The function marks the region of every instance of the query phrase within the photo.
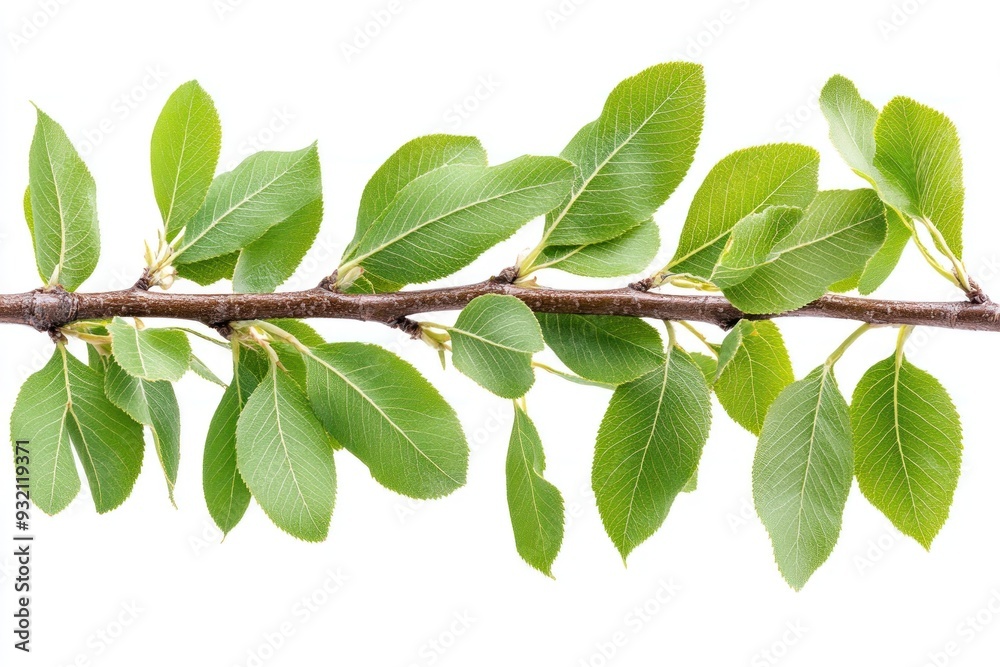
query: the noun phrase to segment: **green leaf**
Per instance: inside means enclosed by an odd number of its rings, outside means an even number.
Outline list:
[[[30,440],[33,449],[45,453],[41,460],[47,462],[40,470],[52,470],[43,477],[43,487],[54,485],[42,501],[56,512],[71,500],[80,484],[74,470],[70,476],[64,446],[68,435],[83,466],[97,511],[102,514],[119,506],[130,494],[141,468],[144,446],[141,426],[111,402],[105,394],[103,372],[81,362],[60,345],[43,371],[29,378],[31,395],[23,387],[12,417],[12,438]]]
[[[333,436],[366,465],[379,483],[396,492],[416,498],[431,498],[446,495],[465,483],[469,450],[460,424],[453,410],[427,380],[411,365],[378,346],[359,343],[332,343],[312,349],[313,356],[306,359],[308,372],[308,394],[316,414]]]
[[[109,359],[104,376],[104,387],[106,395],[113,404],[124,411],[135,421],[150,427],[153,443],[167,484],[169,498],[174,504],[174,489],[177,479],[180,457],[180,410],[172,384],[165,381],[152,382],[129,375],[114,359]]]
[[[723,341],[715,386],[716,395],[723,407],[732,419],[752,433],[759,434],[770,406],[783,389],[795,380],[789,356],[779,329],[774,322],[741,320]]]
[[[175,265],[179,277],[187,279],[203,286],[210,285],[221,280],[231,280],[240,256],[239,251],[193,263]]]
[[[212,183],[203,206],[188,223],[183,233],[183,241],[174,258],[175,264],[188,264],[232,253],[243,248],[259,238],[267,231],[321,196],[320,166],[316,143],[304,149],[290,152],[263,151],[251,155],[232,171],[219,175]]]
[[[202,360],[192,353],[189,363],[190,370],[200,377],[221,387],[226,388],[226,383],[219,378]]]
[[[22,203],[25,218],[33,243],[34,241],[34,220],[31,205],[31,197],[30,186],[27,186],[25,190]]]
[[[577,275],[592,277],[616,277],[638,273],[644,270],[654,258],[659,248],[660,242],[658,227],[653,220],[649,219],[619,236],[609,240],[592,244],[572,246],[548,246],[543,249],[535,263],[534,270],[545,268],[553,268]]]
[[[120,318],[115,318],[108,327],[112,340],[112,351],[116,360],[126,372],[135,377],[152,381],[165,380],[173,382],[179,380],[189,368],[191,352],[190,344],[185,333],[175,329],[141,329],[132,326]]]
[[[887,226],[886,238],[882,246],[875,255],[870,258],[859,278],[857,287],[861,294],[868,295],[872,293],[882,285],[888,278],[900,260],[901,256],[912,236],[910,229],[905,225],[898,212],[889,206],[885,210]]]
[[[151,142],[151,169],[154,194],[163,220],[166,238],[173,239],[202,206],[213,179],[221,148],[221,123],[212,99],[196,81],[189,81],[178,87],[169,97],[154,126]]]
[[[820,366],[802,380],[789,385],[774,402],[764,422],[753,465],[753,491],[756,508],[771,538],[778,567],[787,582],[798,591],[815,571],[827,559],[836,543],[841,527],[843,512],[852,482],[853,458],[849,407],[837,386],[831,366]]]
[[[892,192],[882,192],[887,201],[911,217],[925,219],[938,229],[951,252],[960,259],[963,250],[962,229],[964,194],[961,156],[957,131],[953,123],[944,115],[909,98],[897,97],[889,102],[879,116],[875,127],[876,149],[874,164],[894,187]]]
[[[686,273],[708,279],[733,227],[743,218],[772,206],[789,206],[805,208],[817,194],[819,154],[812,148],[796,144],[772,144],[735,151],[712,168],[692,200],[674,257],[666,269],[675,273]]]
[[[386,281],[403,284],[426,282],[449,275],[470,263],[486,250],[509,237],[528,221],[551,210],[563,200],[571,186],[574,166],[560,158],[526,156],[492,167],[460,165],[444,166],[427,173],[405,186],[344,259],[340,275],[357,265]]]
[[[624,559],[632,550],[655,532],[663,522],[675,497],[686,485],[697,469],[702,450],[708,435],[711,418],[710,391],[701,370],[686,354],[675,348],[667,352],[666,362],[651,372],[616,389],[599,429],[593,466],[592,483],[601,517],[606,530]]]
[[[711,391],[714,381],[716,374],[718,361],[709,355],[698,353],[688,353],[688,355],[695,364],[702,372]]]
[[[306,398],[292,379],[272,365],[269,372],[252,393],[238,419],[236,434],[237,462],[239,472],[253,496],[276,525],[292,535],[306,541],[319,542],[327,536],[335,500],[336,478],[332,443],[313,413]]]
[[[80,489],[81,483],[73,458],[67,421],[69,412],[69,394],[62,357],[57,350],[46,365],[27,379],[19,392],[11,415],[10,434],[12,445],[18,440],[28,441],[31,501],[46,514],[54,515],[64,509],[76,496]]]
[[[540,328],[531,310],[516,297],[500,295],[484,295],[476,298],[463,309],[454,326],[449,329],[453,350],[453,361],[456,368],[490,391],[504,398],[519,398],[531,388],[535,378],[531,363],[532,354],[543,350],[545,345]]]
[[[545,460],[540,437],[532,421],[520,407],[515,406],[515,417],[506,460],[507,498],[517,551],[527,563],[548,576],[552,576],[551,567],[561,547],[564,529],[564,506],[563,499],[558,489],[544,478]]]
[[[885,208],[873,189],[821,191],[802,216],[796,209],[774,208],[747,217],[736,226],[711,279],[737,308],[747,313],[778,313],[798,308],[822,296],[832,285],[860,273],[882,245],[886,234]]]
[[[36,126],[29,154],[29,175],[30,205],[36,262],[39,273],[47,285],[60,285],[71,291],[77,289],[95,269],[100,253],[100,238],[96,202],[96,186],[93,178],[63,129],[38,108]]]
[[[436,134],[416,138],[404,144],[379,167],[368,182],[362,193],[357,219],[356,231],[349,248],[357,244],[371,225],[386,209],[404,187],[417,178],[440,167],[453,164],[487,166],[487,154],[477,138],[473,137],[442,134]]]
[[[210,514],[218,527],[225,533],[230,532],[241,520],[250,502],[251,494],[239,472],[237,464],[237,423],[249,398],[266,374],[266,362],[259,353],[242,348],[234,359],[234,371],[233,378],[223,395],[209,425],[205,444],[203,462],[203,486],[206,503]]]
[[[580,130],[563,151],[562,156],[577,166],[572,192],[560,208],[547,216],[543,245],[573,245],[590,244],[613,239],[649,218],[675,190],[689,169],[700,137],[704,112],[705,85],[702,66],[691,63],[676,62],[656,65],[619,83],[609,96],[600,117]]]
[[[278,341],[270,343],[278,356],[279,361],[290,377],[297,382],[304,392],[307,386],[306,369],[306,364],[299,351],[291,345]],[[296,338],[300,343],[308,347],[316,347],[321,345],[325,342],[321,335],[313,328],[301,320],[291,319],[275,319],[267,321],[271,324],[279,327]]]
[[[240,254],[232,275],[234,292],[271,292],[293,275],[316,238],[323,218],[323,201],[318,197],[264,233],[260,238],[246,246]]]
[[[872,103],[861,97],[855,85],[848,79],[840,75],[835,75],[829,79],[823,88],[819,99],[820,107],[829,124],[831,141],[848,165],[860,176],[877,188],[880,180],[880,173],[873,163],[876,150],[874,134],[878,111]]]
[[[935,378],[899,355],[884,360],[871,367],[859,381],[853,397],[851,412],[855,450],[855,470],[862,493],[902,532],[913,537],[927,549],[947,519],[960,470],[962,433],[958,414],[947,392]]]
[[[545,341],[567,367],[580,376],[590,380],[617,385],[627,382],[647,373],[663,364],[664,359],[662,339],[656,329],[639,319],[621,316],[602,316],[536,313]]]
[[[874,163],[876,150],[875,129],[878,113],[875,106],[861,97],[853,83],[844,77],[838,75],[831,78],[824,87],[820,97],[820,106],[829,123],[831,140],[849,166],[860,176],[874,186],[884,200],[898,200],[898,189],[884,177]],[[884,282],[895,267],[912,233],[891,206],[887,211],[887,234],[883,246],[869,261],[862,274],[843,285],[836,291],[846,291],[857,288],[864,294],[870,294]]]

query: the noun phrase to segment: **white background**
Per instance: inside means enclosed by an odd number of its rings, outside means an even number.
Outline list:
[[[221,390],[190,375],[179,384],[185,432],[176,510],[171,507],[152,455],[125,506],[98,517],[86,492],[54,519],[35,511],[34,650],[29,657],[11,650],[11,549],[0,544],[3,663],[41,665],[592,665],[983,665],[1000,650],[1000,540],[995,379],[1000,373],[996,334],[917,331],[909,359],[943,379],[963,415],[966,451],[951,517],[929,553],[899,534],[854,489],[836,551],[800,594],[792,592],[777,573],[765,531],[751,510],[750,469],[755,441],[717,408],[696,491],[677,500],[663,529],[631,555],[627,570],[603,532],[588,485],[594,436],[609,394],[542,376],[527,398],[548,452],[548,477],[563,491],[571,517],[553,582],[523,564],[514,549],[505,500],[503,465],[512,409],[452,370],[443,372],[430,350],[378,325],[321,321],[317,326],[330,338],[382,342],[422,369],[458,409],[473,448],[468,485],[445,500],[415,504],[380,488],[346,451],[337,455],[339,489],[330,538],[320,546],[298,542],[273,527],[255,505],[223,544],[209,517],[200,486],[203,435]],[[7,0],[1,9],[3,77],[0,290],[13,293],[38,286],[21,207],[35,102],[66,127],[97,178],[104,248],[100,265],[84,289],[122,288],[140,273],[142,240],[153,238],[159,220],[148,175],[148,138],[159,108],[176,85],[197,77],[216,100],[224,125],[222,166],[231,167],[257,143],[270,149],[296,149],[319,138],[328,212],[316,248],[288,287],[311,286],[334,267],[351,228],[366,177],[399,145],[414,136],[437,131],[478,134],[496,163],[523,153],[556,154],[579,127],[596,116],[616,82],[652,64],[682,57],[705,63],[709,96],[703,138],[689,177],[657,215],[665,241],[659,259],[668,259],[694,189],[716,161],[739,147],[781,140],[805,142],[822,150],[821,187],[861,187],[830,146],[815,97],[828,76],[841,71],[880,107],[895,94],[908,94],[951,115],[962,135],[967,182],[966,264],[989,292],[1000,293],[1000,239],[996,211],[998,13],[996,2],[865,0],[817,3],[788,0],[505,2],[422,0],[349,2],[175,0],[171,2]],[[0,333],[0,412],[5,423],[21,380],[52,352],[46,336],[10,325]],[[821,362],[854,325],[842,322],[790,321],[783,324],[799,377]],[[910,247],[900,270],[879,294],[914,299],[960,298]],[[891,353],[894,331],[877,331],[865,337],[839,364],[839,379],[847,395],[865,368]],[[471,282],[496,272],[539,238],[538,220],[457,277]],[[392,7],[391,20],[351,55],[344,52],[376,12],[384,18]],[[226,373],[226,355],[194,342],[219,373]],[[550,284],[580,283],[558,274],[542,276]],[[11,476],[9,457],[0,457],[5,480]]]

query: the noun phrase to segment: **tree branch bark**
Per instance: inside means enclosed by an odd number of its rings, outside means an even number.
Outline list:
[[[471,285],[381,294],[343,294],[319,287],[303,291],[263,294],[184,294],[146,291],[138,288],[102,293],[72,293],[57,289],[0,296],[0,322],[22,324],[50,332],[75,320],[121,317],[154,317],[193,320],[216,328],[236,320],[283,318],[338,318],[380,322],[391,326],[414,314],[461,309],[475,297],[486,294],[504,294],[517,297],[536,312],[572,314],[611,315],[705,322],[728,329],[741,319],[766,319],[774,317],[814,317],[852,320],[874,324],[916,325],[956,329],[1000,332],[1000,306],[994,303],[948,302],[914,302],[827,295],[800,309],[778,315],[746,315],[720,296],[658,294],[630,288],[607,290],[565,290],[521,287],[496,279]]]

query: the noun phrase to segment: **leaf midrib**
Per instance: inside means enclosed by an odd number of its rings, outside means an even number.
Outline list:
[[[307,353],[309,357],[336,375],[374,408],[413,448],[419,455],[425,459],[445,477],[457,485],[461,485],[460,481],[455,479],[417,445],[410,437],[370,396],[344,374],[310,350]]]
[[[566,205],[545,232],[539,245],[544,247],[552,234],[578,199],[587,188],[592,181],[623,148],[634,139],[637,134],[649,123],[653,116],[659,113],[663,106],[674,99],[676,93],[694,75],[690,74],[680,81],[671,93],[664,98],[651,113],[647,115],[639,125],[626,139],[616,146],[608,155],[581,184],[580,189],[572,194]]]

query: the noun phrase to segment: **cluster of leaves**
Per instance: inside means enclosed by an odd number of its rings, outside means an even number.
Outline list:
[[[700,458],[709,433],[713,392],[730,417],[759,438],[753,469],[753,495],[781,573],[799,588],[834,548],[851,482],[902,531],[928,546],[945,521],[958,476],[962,438],[957,414],[944,388],[903,356],[904,326],[895,352],[864,374],[849,406],[834,378],[835,362],[866,327],[859,329],[825,363],[796,381],[781,332],[771,320],[742,320],[717,344],[687,323],[665,322],[666,342],[653,323],[630,317],[536,314],[512,295],[486,295],[471,301],[452,325],[419,322],[420,337],[486,390],[513,401],[514,421],[506,463],[508,501],[516,548],[527,562],[548,575],[562,543],[564,513],[562,495],[544,476],[546,456],[524,399],[539,369],[613,392],[596,439],[592,483],[604,527],[624,559],[660,527],[678,493],[694,490]],[[64,337],[47,366],[26,381],[13,412],[11,435],[34,443],[33,500],[44,512],[57,513],[74,498],[81,484],[69,445],[75,448],[99,512],[110,510],[126,499],[140,470],[146,426],[171,491],[176,481],[180,448],[179,412],[172,384],[190,369],[225,387],[205,442],[203,483],[209,511],[224,532],[236,527],[253,497],[280,529],[310,541],[327,535],[335,498],[334,451],[342,449],[361,460],[384,487],[415,498],[442,497],[464,484],[469,450],[455,412],[413,366],[381,348],[363,343],[326,343],[310,326],[295,320],[231,322],[232,373],[225,385],[192,354],[188,330],[117,320],[72,322],[58,333],[88,344],[87,365],[68,352]],[[559,157],[525,156],[493,166],[473,137],[433,135],[407,142],[376,171],[362,193],[354,235],[331,282],[333,290],[377,294],[449,276],[538,216],[546,219],[540,243],[519,260],[516,283],[531,287],[543,268],[589,277],[625,276],[645,271],[660,247],[653,215],[679,185],[693,162],[703,123],[705,88],[702,68],[685,62],[653,66],[615,87],[597,119],[581,128]],[[907,98],[896,98],[879,111],[839,75],[823,88],[821,103],[835,147],[870,188],[818,191],[818,152],[800,144],[773,144],[738,150],[715,164],[694,196],[673,257],[647,284],[720,291],[745,314],[769,315],[800,307],[829,292],[872,292],[887,279],[911,238],[934,269],[969,293],[973,288],[961,262],[962,176],[956,129],[943,115]],[[147,285],[168,288],[176,276],[205,284],[228,278],[237,292],[272,292],[293,273],[316,236],[323,213],[317,146],[291,152],[257,152],[231,171],[215,176],[222,135],[213,102],[195,81],[172,94],[154,128],[151,150],[153,190],[163,218],[159,244],[147,250]],[[99,246],[94,181],[60,127],[39,110],[24,205],[45,287],[76,290],[96,266]],[[685,351],[676,338],[679,325],[703,340],[709,355]],[[569,371],[559,370],[532,359],[548,345]]]

